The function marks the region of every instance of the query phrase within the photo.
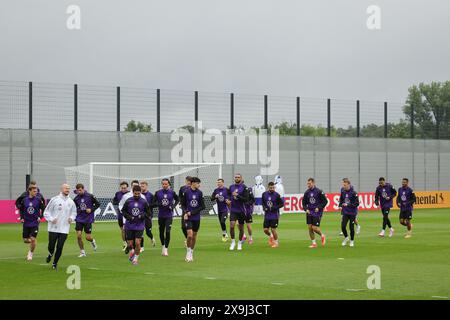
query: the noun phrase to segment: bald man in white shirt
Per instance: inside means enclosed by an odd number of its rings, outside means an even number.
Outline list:
[[[48,227],[49,239],[48,250],[49,254],[46,259],[46,262],[49,263],[54,255],[54,261],[53,259],[52,269],[56,270],[58,262],[61,256],[64,245],[70,230],[70,224],[74,222],[77,214],[76,206],[73,200],[69,197],[70,191],[70,186],[67,184],[62,184],[60,194],[52,198],[48,204],[44,212],[44,217],[48,222]],[[56,252],[54,251],[56,246]]]

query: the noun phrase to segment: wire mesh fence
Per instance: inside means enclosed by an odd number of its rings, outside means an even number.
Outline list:
[[[410,103],[340,99],[277,96],[230,93],[197,92],[148,88],[143,88],[27,82],[0,81],[0,128],[25,129],[157,132],[170,132],[181,127],[191,132],[196,126],[196,121],[202,121],[202,129],[245,129],[276,128],[283,135],[347,137],[439,139],[450,139],[450,101],[445,101],[435,106],[417,106]]]
[[[377,185],[379,176],[384,176],[395,185],[399,185],[403,177],[408,177],[413,188],[417,190],[450,190],[450,140],[364,138],[338,137],[280,136],[277,174],[282,176],[286,193],[296,193],[305,190],[306,179],[314,176],[319,187],[328,192],[339,192],[341,178],[348,177],[358,191],[373,191]],[[93,162],[115,162],[119,163],[132,162],[173,162],[172,152],[179,141],[173,139],[170,133],[115,132],[11,129],[0,129],[0,178],[4,185],[0,190],[0,199],[13,199],[25,189],[25,175],[30,174],[33,180],[37,180],[44,195],[49,196],[58,192],[60,184],[65,181],[64,168],[83,165]],[[229,162],[225,160],[225,153],[237,153],[239,148],[236,144],[230,147],[223,143],[223,174],[226,184],[231,184],[234,172],[240,172],[247,184],[253,185],[255,176],[260,174],[261,163],[251,163],[247,157],[245,163]],[[273,181],[275,175],[263,175],[265,182]],[[211,183],[216,181],[209,176]],[[209,143],[204,141],[203,148]]]

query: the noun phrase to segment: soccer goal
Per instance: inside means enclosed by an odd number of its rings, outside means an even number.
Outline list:
[[[119,188],[120,182],[125,181],[131,185],[131,180],[148,181],[149,191],[153,193],[161,188],[161,181],[164,177],[170,180],[172,189],[178,193],[179,188],[184,185],[186,176],[198,176],[201,180],[201,189],[205,198],[206,209],[204,212],[208,213],[212,208],[212,204],[209,197],[216,187],[216,180],[222,177],[222,163],[141,163],[119,162],[92,162],[83,165],[64,168],[67,182],[73,189],[77,183],[82,183],[87,191],[94,194],[99,200],[101,204],[101,208],[96,213],[96,220],[111,220],[116,217],[116,213],[112,204],[112,199]]]

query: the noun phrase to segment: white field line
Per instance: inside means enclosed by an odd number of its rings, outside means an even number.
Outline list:
[[[348,291],[356,292],[361,291],[366,291],[369,289],[345,289]]]

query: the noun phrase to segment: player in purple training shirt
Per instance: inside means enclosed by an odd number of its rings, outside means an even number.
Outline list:
[[[391,184],[386,182],[384,177],[379,177],[379,184],[375,192],[375,202],[376,206],[380,206],[383,217],[383,220],[381,232],[379,234],[380,237],[384,237],[385,233],[386,226],[388,226],[390,230],[389,237],[392,237],[394,233],[394,229],[392,227],[389,217],[390,210],[393,206],[393,200],[396,196],[397,192]]]
[[[155,203],[154,204],[158,209],[158,217],[159,231],[160,239],[162,247],[162,256],[168,256],[168,249],[170,241],[171,232],[171,228],[173,220],[173,210],[179,202],[179,199],[176,193],[170,187],[170,181],[164,177],[161,182],[162,188],[156,192],[154,194]]]
[[[141,251],[141,240],[145,227],[145,220],[150,217],[150,207],[146,199],[141,197],[141,187],[138,185],[132,188],[133,196],[126,200],[122,208],[122,214],[126,220],[125,224],[126,238],[128,242],[128,246],[131,248],[129,260],[135,265],[138,264],[139,255]]]
[[[341,195],[339,201],[339,208],[341,208],[342,217],[341,228],[345,238],[343,242],[342,241],[342,246],[346,246],[349,241],[350,243],[350,247],[354,247],[355,225],[355,221],[358,213],[359,201],[358,194],[353,188],[349,179],[345,177],[342,181],[343,186],[341,189]],[[347,230],[347,226],[350,222],[350,239],[349,239]]]
[[[125,251],[127,248],[127,243],[125,237],[125,231],[123,227],[123,216],[118,207],[119,204],[124,195],[128,193],[129,192],[128,188],[129,186],[127,182],[123,180],[120,184],[120,190],[116,192],[114,197],[112,201],[112,203],[117,213],[118,224],[120,229],[121,229],[121,233],[123,244],[123,249],[121,250]]]
[[[217,212],[222,232],[222,241],[224,242],[228,241],[228,236],[226,228],[226,221],[228,214],[229,210],[226,201],[229,197],[228,190],[224,185],[224,180],[220,177],[217,181],[217,188],[213,192],[211,196],[211,201],[216,201],[218,212]]]
[[[192,176],[186,176],[185,181],[185,185],[181,186],[179,190],[178,196],[179,196],[180,205],[182,213],[181,218],[181,229],[186,240],[187,238],[187,232],[183,218],[184,213],[186,212],[186,208],[182,207],[184,206],[184,200],[183,200],[185,193],[186,190],[190,188]],[[187,249],[187,240],[186,241],[185,239],[184,244]]]
[[[284,206],[284,202],[280,194],[275,191],[275,185],[273,182],[269,182],[268,186],[268,190],[262,194],[262,204],[264,212],[264,221],[263,223],[264,233],[269,236],[269,244],[273,248],[279,247],[279,242],[278,237],[277,228],[279,224],[279,217],[280,215],[279,210]]]
[[[414,192],[409,186],[409,180],[406,178],[402,178],[402,187],[398,191],[397,201],[397,205],[400,209],[400,213],[399,218],[402,225],[407,227],[407,232],[404,238],[412,238],[412,227],[413,227],[411,223],[413,211],[413,206],[416,201],[416,197]]]
[[[31,186],[36,186],[37,188],[37,192],[36,197],[41,198],[45,206],[46,202],[45,198],[41,193],[36,181],[32,180],[33,181],[30,181],[29,185],[25,191],[17,198],[15,204],[18,209],[22,206],[22,202],[24,198],[29,196],[29,193],[28,188]]]
[[[321,232],[320,225],[324,209],[328,203],[327,197],[323,191],[316,187],[314,178],[309,178],[307,181],[307,189],[304,193],[302,201],[302,206],[306,213],[306,220],[308,227],[310,238],[312,243],[308,248],[317,248],[317,244],[315,238],[315,234],[318,234],[321,238],[322,247],[326,244],[326,236]]]
[[[39,229],[39,225],[45,206],[42,198],[38,196],[38,188],[34,185],[30,185],[28,188],[28,195],[22,198],[20,204],[20,208],[18,208],[20,213],[20,220],[23,225],[23,229],[22,234],[24,243],[30,244],[30,248],[27,255],[27,260],[31,261],[33,257],[33,254],[37,244],[37,237]]]
[[[245,202],[244,206],[245,212],[245,216],[244,221],[247,227],[248,238],[245,234],[245,230],[244,232],[243,239],[241,240],[245,241],[248,239],[248,242],[250,245],[253,244],[252,232],[253,214],[254,209],[255,199],[252,188],[251,187],[247,187],[246,194],[247,192],[248,198],[247,202]]]
[[[235,238],[235,229],[236,221],[238,222],[239,234],[239,240],[237,250],[242,250],[242,245],[244,242],[243,238],[244,234],[245,212],[245,205],[248,201],[248,189],[243,182],[243,178],[240,173],[236,173],[234,177],[234,184],[229,187],[229,193],[230,199],[226,200],[227,204],[230,208],[230,230],[231,242],[229,250],[234,250],[236,245]]]
[[[86,257],[86,253],[84,249],[84,246],[82,238],[82,233],[84,229],[86,239],[92,246],[95,252],[97,249],[97,245],[95,240],[92,236],[92,225],[95,219],[95,212],[100,206],[99,202],[94,195],[90,194],[84,189],[84,185],[79,182],[76,186],[77,195],[74,199],[75,204],[77,209],[76,224],[75,228],[77,236],[77,241],[80,249],[80,253],[79,257]]]
[[[199,189],[201,180],[197,177],[191,177],[191,184],[190,188],[186,190],[183,200],[184,201],[183,206],[187,209],[183,216],[183,220],[187,231],[187,251],[185,261],[188,262],[193,262],[193,255],[196,242],[197,236],[200,226],[200,215],[201,211],[205,209],[205,205],[202,191]]]
[[[149,219],[146,219],[145,224],[145,230],[146,234],[150,239],[152,243],[153,248],[154,247],[156,246],[156,242],[153,235],[152,230],[153,207],[154,203],[154,197],[152,193],[148,190],[148,182],[146,181],[142,181],[141,180],[140,185],[142,191],[142,195],[144,195],[150,207],[150,215]],[[141,241],[141,252],[145,251],[144,250],[144,236]]]

